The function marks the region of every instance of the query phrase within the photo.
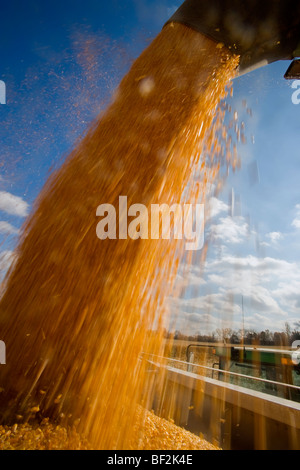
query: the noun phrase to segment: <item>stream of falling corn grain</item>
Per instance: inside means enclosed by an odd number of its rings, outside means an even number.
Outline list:
[[[36,202],[34,210],[26,224],[17,251],[17,258],[5,281],[0,306],[0,331],[7,350],[7,364],[0,371],[0,437],[21,432],[23,449],[38,432],[51,448],[51,435],[54,441],[61,439],[65,447],[79,447],[81,438],[69,437],[63,430],[71,427],[95,449],[151,448],[147,428],[147,412],[136,412],[142,397],[145,408],[151,404],[151,393],[147,397],[146,364],[140,353],[159,353],[162,346],[161,333],[168,314],[163,302],[171,292],[178,267],[184,253],[184,240],[117,240],[99,240],[96,235],[96,209],[99,204],[109,203],[118,208],[119,196],[128,196],[128,206],[136,202],[143,205],[204,202],[207,188],[213,183],[218,185],[221,162],[237,167],[237,155],[228,144],[223,148],[216,132],[222,128],[223,117],[222,110],[216,111],[218,103],[226,96],[226,87],[234,75],[239,60],[214,43],[182,25],[172,23],[165,28],[135,62],[121,83],[113,102],[58,171],[52,174]],[[196,179],[197,170],[202,176]]]

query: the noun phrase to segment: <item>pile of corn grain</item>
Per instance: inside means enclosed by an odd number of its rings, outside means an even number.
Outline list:
[[[47,418],[40,425],[32,426],[28,424],[15,425],[11,426],[0,426],[0,450],[91,450],[92,448],[88,441],[78,434],[74,428],[67,429],[61,426],[51,424]],[[140,441],[131,443],[131,449],[148,450],[218,450],[218,448],[199,437],[177,426],[171,422],[158,417],[152,412],[147,412],[145,418],[143,425],[139,430],[141,436]]]
[[[222,148],[217,135],[227,136],[222,130],[223,116],[215,114],[218,104],[228,91],[227,86],[234,74],[238,61],[224,48],[184,26],[171,24],[167,26],[137,60],[122,81],[112,103],[70,155],[60,169],[52,175],[42,191],[26,224],[16,254],[16,261],[6,279],[0,305],[0,329],[7,351],[6,365],[0,369],[0,424],[13,426],[18,415],[23,423],[34,417],[41,423],[46,416],[51,421],[32,431],[20,424],[11,436],[24,434],[26,429],[33,440],[39,437],[45,446],[51,431],[55,445],[70,446],[65,428],[78,421],[77,433],[86,436],[93,447],[99,449],[126,449],[132,437],[128,431],[136,425],[135,410],[142,396],[151,410],[151,387],[147,385],[146,363],[140,360],[142,353],[158,353],[162,346],[161,333],[167,319],[164,301],[171,294],[178,268],[183,258],[185,240],[145,239],[138,232],[136,238],[97,239],[97,206],[107,203],[118,209],[120,195],[127,197],[128,207],[137,203],[150,208],[151,204],[204,203],[208,188],[214,183],[218,189],[220,166],[236,165],[236,152],[231,153],[229,139]],[[63,428],[55,428],[51,423],[59,423]],[[151,227],[155,232],[161,232],[159,227]],[[145,390],[150,393],[145,400]]]
[[[218,448],[204,439],[184,429],[177,426],[172,422],[158,417],[152,412],[147,412],[141,433],[142,437],[138,446],[140,450],[217,450]]]

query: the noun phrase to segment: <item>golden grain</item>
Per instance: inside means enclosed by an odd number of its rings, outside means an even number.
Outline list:
[[[17,259],[6,279],[0,306],[0,330],[7,349],[7,364],[0,371],[0,421],[4,426],[19,423],[8,443],[14,448],[53,448],[86,447],[76,434],[68,435],[69,426],[76,425],[76,432],[87,437],[91,446],[98,449],[125,449],[133,439],[127,429],[137,429],[136,407],[147,389],[144,360],[140,360],[142,352],[160,352],[162,327],[168,315],[163,302],[172,291],[178,267],[184,254],[183,240],[99,240],[96,235],[96,209],[99,204],[110,203],[116,207],[120,195],[127,195],[129,205],[139,203],[148,207],[153,203],[163,204],[205,202],[207,188],[214,182],[217,186],[221,163],[237,165],[237,155],[224,155],[222,144],[216,136],[224,117],[222,110],[216,115],[217,104],[227,93],[226,85],[234,75],[238,60],[208,39],[182,25],[173,24],[166,27],[136,61],[122,82],[113,102],[57,172],[53,173],[39,197],[24,229],[17,252]],[[1,436],[11,436],[11,428],[2,427]],[[25,424],[35,413],[36,427]],[[171,446],[182,445],[173,440]],[[195,179],[198,170],[202,178]],[[151,407],[151,395],[146,398]],[[46,425],[43,418],[50,418]]]

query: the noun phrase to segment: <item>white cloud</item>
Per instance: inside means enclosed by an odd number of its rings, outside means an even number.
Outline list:
[[[280,297],[274,295],[274,290],[278,285],[279,279],[283,274],[283,270],[288,275],[288,268],[291,269],[291,264],[270,258],[261,259],[251,256],[240,258],[231,256],[210,264],[209,269],[212,273],[208,275],[208,279],[211,284],[215,285],[219,292],[230,296],[237,301],[243,297],[252,312],[263,313],[268,313],[273,316],[286,317],[287,313],[286,309],[282,307]],[[298,273],[300,274],[299,266]]]
[[[300,228],[300,219],[294,219],[292,223],[292,227],[293,226],[298,229]]]
[[[209,267],[214,270],[218,269],[222,271],[226,270],[229,268],[234,268],[239,270],[244,269],[253,269],[257,270],[257,273],[262,273],[266,276],[266,273],[273,273],[276,269],[278,273],[282,272],[286,274],[291,270],[295,269],[299,269],[296,263],[291,263],[285,260],[278,259],[269,257],[261,258],[252,255],[248,255],[244,257],[238,257],[233,255],[229,255],[224,257],[220,260],[214,260],[209,263]]]
[[[224,212],[228,211],[229,206],[213,196],[208,202],[207,233],[211,242],[216,242],[217,249],[209,250],[208,255],[204,264],[198,264],[196,269],[192,266],[190,277],[184,275],[184,271],[181,272],[181,279],[185,281],[181,299],[172,299],[170,306],[176,318],[177,328],[192,334],[196,332],[208,333],[217,328],[225,328],[240,329],[242,321],[242,303],[244,307],[245,328],[260,331],[266,329],[273,331],[282,331],[287,320],[293,328],[299,319],[300,307],[300,261],[288,261],[283,258],[269,257],[260,257],[245,251],[250,247],[244,243],[253,240],[251,235],[257,235],[243,216],[236,217],[224,216]],[[275,248],[282,247],[282,240],[287,240],[287,234],[279,231],[269,231],[263,236],[265,245]],[[300,203],[296,208],[296,218],[299,222],[300,229]],[[231,251],[239,249],[240,257]]]
[[[8,250],[0,253],[0,272],[3,272],[8,270],[15,258],[14,252]]]
[[[170,299],[170,307],[172,314],[172,329],[178,329],[189,334],[192,334],[210,332],[218,328],[233,328],[232,317],[241,318],[241,309],[239,305],[231,301],[230,297],[218,292],[219,293],[206,294],[198,297],[186,299],[180,298]],[[239,328],[240,324],[236,327]]]
[[[300,305],[300,264],[270,257],[261,258],[251,255],[238,257],[233,255],[225,255],[220,259],[208,260],[206,264],[204,279],[201,270],[197,271],[203,280],[198,283],[198,289],[185,290],[185,298],[171,300],[171,311],[175,313],[178,329],[192,333],[196,331],[205,333],[218,328],[225,328],[240,329],[242,322],[242,298],[244,306],[245,328],[260,331],[265,329],[281,331],[287,320],[293,326],[299,317]],[[196,286],[196,278],[197,272],[195,270],[194,289]]]
[[[274,244],[276,244],[278,241],[283,239],[283,234],[280,232],[271,232],[267,234],[266,237],[270,239],[270,241]]]
[[[183,262],[179,267],[177,275],[177,284],[179,291],[187,287],[191,289],[193,288],[197,288],[205,284],[207,282],[203,278],[203,270],[199,266],[191,265],[185,265]]]
[[[0,232],[1,234],[14,235],[19,233],[19,230],[15,227],[13,226],[9,223],[4,221],[0,221]]]
[[[23,217],[27,216],[29,211],[29,207],[28,203],[21,198],[5,191],[0,191],[0,210],[12,215]]]
[[[211,197],[208,202],[208,205],[206,218],[212,218],[218,215],[223,212],[228,212],[229,208],[229,206],[219,199],[215,197]]]
[[[246,238],[249,234],[249,226],[243,217],[237,217],[233,218],[228,216],[229,217],[221,218],[220,219],[219,223],[211,226],[210,230],[210,234],[214,240],[220,240],[225,243],[239,244],[245,241]]]
[[[296,212],[296,216],[293,220],[292,222],[292,226],[293,226],[298,229],[300,228],[300,204],[298,204],[295,206]]]

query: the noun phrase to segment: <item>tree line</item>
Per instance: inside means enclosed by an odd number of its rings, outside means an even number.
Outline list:
[[[219,342],[231,344],[259,345],[266,346],[291,346],[293,342],[300,339],[300,325],[296,324],[293,329],[287,321],[284,330],[278,332],[267,329],[259,332],[253,329],[239,330],[234,330],[230,328],[219,328],[209,334],[196,333],[195,335],[187,335],[177,330],[175,332],[165,331],[165,338],[172,338],[178,340],[185,340],[195,342],[215,343]]]

